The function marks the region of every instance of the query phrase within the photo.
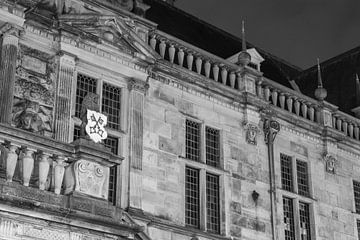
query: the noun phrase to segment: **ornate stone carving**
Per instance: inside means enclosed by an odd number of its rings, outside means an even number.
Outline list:
[[[26,99],[15,99],[15,102],[13,110],[13,118],[12,120],[16,127],[25,130],[44,135],[45,131],[52,131],[52,114],[50,110],[43,106],[40,106],[37,102],[32,102]]]
[[[128,82],[128,87],[129,91],[136,90],[141,92],[146,93],[149,88],[149,84],[147,80],[146,82],[134,79],[130,79]]]
[[[101,165],[97,163],[84,160],[79,160],[73,163],[72,163],[70,167],[66,170],[67,172],[65,180],[65,195],[74,191],[86,194],[92,196],[104,199],[107,199],[108,195],[108,186],[109,168]],[[71,171],[72,171],[75,176],[71,177]]]
[[[247,143],[255,145],[257,145],[257,135],[259,131],[259,129],[256,125],[249,123],[248,122],[245,126],[246,134],[246,139]]]
[[[325,168],[326,172],[328,172],[334,174],[336,173],[336,169],[337,161],[335,157],[328,153],[326,155],[325,153],[323,158],[325,162]]]
[[[269,143],[274,141],[277,134],[280,130],[280,125],[277,121],[269,119],[265,119],[264,122],[264,137],[265,143]]]

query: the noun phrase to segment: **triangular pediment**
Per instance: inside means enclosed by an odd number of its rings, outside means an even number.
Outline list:
[[[161,57],[146,43],[148,34],[144,28],[139,27],[133,20],[128,17],[124,17],[112,15],[100,15],[96,13],[90,14],[64,14],[59,17],[59,21],[65,31],[67,29],[72,33],[77,34],[82,37],[112,45],[118,48],[122,51],[132,55],[136,55],[155,60]]]

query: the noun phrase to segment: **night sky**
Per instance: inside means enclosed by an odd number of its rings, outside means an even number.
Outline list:
[[[360,0],[248,0],[176,0],[175,6],[193,15],[237,36],[241,36],[241,20],[245,19],[247,41],[293,64],[305,69],[316,64],[316,58],[318,57],[323,61],[360,45]]]

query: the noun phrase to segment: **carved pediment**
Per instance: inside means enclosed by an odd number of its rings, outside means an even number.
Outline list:
[[[114,16],[114,15],[107,16],[95,14],[85,14],[81,15],[73,14],[64,14],[59,17],[59,21],[63,29],[68,29],[69,32],[77,34],[80,36],[87,37],[91,39],[105,42],[117,47],[123,51],[133,55],[139,54],[151,59],[157,59],[161,57],[146,43],[147,39],[147,32],[136,24],[133,20],[127,17]]]

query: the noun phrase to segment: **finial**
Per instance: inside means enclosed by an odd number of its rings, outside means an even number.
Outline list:
[[[355,79],[356,81],[356,93],[355,91],[356,95],[356,100],[355,98],[356,102],[356,105],[359,106],[360,106],[360,82],[358,74],[356,73]]]
[[[242,51],[246,51],[247,48],[246,47],[245,31],[245,23],[243,19],[242,21]]]
[[[327,96],[327,92],[325,88],[323,88],[322,78],[321,74],[321,70],[320,65],[319,58],[317,58],[317,62],[318,78],[318,86],[316,90],[315,91],[315,96],[319,101],[323,101],[326,97]]]
[[[242,24],[242,50],[239,54],[238,57],[238,61],[241,66],[245,66],[249,64],[251,60],[251,58],[250,54],[246,51],[247,49],[246,45],[245,32],[245,23],[243,19]]]
[[[323,87],[321,74],[321,70],[319,60],[319,58],[317,58],[317,62],[318,76],[318,87],[321,88]]]

